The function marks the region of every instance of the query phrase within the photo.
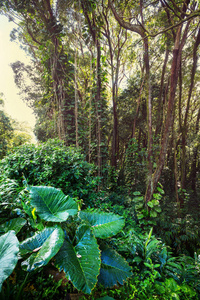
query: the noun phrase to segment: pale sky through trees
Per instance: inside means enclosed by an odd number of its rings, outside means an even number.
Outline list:
[[[0,93],[3,93],[4,95],[3,99],[5,102],[4,110],[14,119],[21,122],[27,122],[32,128],[35,123],[35,118],[33,114],[31,109],[21,100],[19,94],[18,96],[19,91],[15,84],[14,79],[14,75],[10,64],[15,62],[19,60],[25,63],[29,61],[29,59],[24,52],[16,42],[10,42],[10,33],[14,26],[14,23],[8,21],[8,19],[4,16],[0,15]]]

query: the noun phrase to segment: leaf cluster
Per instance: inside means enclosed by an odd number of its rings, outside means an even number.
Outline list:
[[[1,228],[5,233],[0,238],[1,242],[7,246],[1,248],[1,253],[0,258],[2,266],[1,284],[11,273],[17,262],[17,254],[19,255],[22,269],[30,272],[47,265],[53,259],[55,266],[61,271],[63,270],[68,278],[78,290],[82,290],[85,294],[90,294],[97,282],[97,276],[99,282],[108,288],[118,283],[123,284],[123,280],[130,276],[131,269],[123,258],[113,250],[102,242],[98,247],[97,239],[104,239],[112,236],[119,232],[124,225],[123,219],[117,215],[99,212],[89,212],[79,211],[77,218],[78,206],[74,200],[59,190],[52,187],[39,186],[37,187],[28,187],[30,194],[29,204],[35,223],[34,229],[36,229],[35,233],[19,243],[18,238],[9,235],[15,235],[14,228],[17,232],[26,224],[26,219],[12,219],[2,225]],[[75,224],[75,232],[68,233],[71,227],[70,223]],[[12,247],[16,247],[16,251],[12,251]],[[12,258],[13,264],[8,263]],[[9,253],[5,252],[8,248]],[[71,219],[70,216],[76,217]],[[28,217],[27,222],[30,222]]]
[[[63,192],[73,197],[77,197],[85,201],[89,200],[90,194],[92,194],[97,187],[99,179],[95,175],[95,169],[94,165],[87,163],[81,152],[73,147],[65,147],[62,141],[51,140],[38,146],[34,145],[24,145],[15,150],[15,152],[9,155],[3,160],[0,163],[0,171],[1,177],[16,180],[21,187],[23,185],[24,176],[30,185],[48,185],[57,187],[62,189]]]

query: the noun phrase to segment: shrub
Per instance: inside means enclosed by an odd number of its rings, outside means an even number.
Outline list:
[[[89,201],[89,198],[94,192],[97,187],[99,180],[95,175],[95,169],[94,165],[87,163],[80,151],[72,147],[66,147],[61,141],[55,140],[50,140],[37,146],[35,145],[24,145],[16,148],[15,152],[5,157],[0,163],[0,180],[4,181],[8,178],[14,180],[22,187],[24,178],[25,177],[29,185],[43,185],[56,187],[62,189],[62,191],[72,197],[76,197],[85,201]]]

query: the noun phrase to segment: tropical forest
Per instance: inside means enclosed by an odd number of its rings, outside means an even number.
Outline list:
[[[26,125],[13,120],[4,110],[5,97],[0,93],[0,300],[70,299],[75,300],[146,300],[195,300],[200,299],[200,58],[200,1],[193,0],[0,0],[0,14],[16,25],[10,33],[11,42],[19,44],[30,60],[30,64],[17,60],[10,65],[19,94],[26,105],[31,108],[36,118],[33,141]]]

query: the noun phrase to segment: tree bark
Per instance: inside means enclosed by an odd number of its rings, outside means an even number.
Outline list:
[[[175,99],[178,77],[181,59],[181,53],[187,37],[188,28],[192,18],[186,18],[185,13],[188,7],[190,0],[185,1],[182,8],[180,18],[182,20],[175,25],[170,26],[167,30],[162,31],[150,36],[155,36],[162,33],[168,30],[174,30],[175,26],[177,28],[175,36],[175,40],[173,54],[171,69],[170,82],[170,92],[169,96],[167,112],[161,141],[161,146],[159,156],[157,162],[157,166],[155,171],[152,175],[152,128],[151,109],[152,111],[151,102],[151,88],[149,72],[148,41],[146,33],[148,34],[144,26],[143,19],[141,25],[133,24],[127,22],[123,20],[123,18],[118,15],[111,0],[109,0],[109,5],[116,19],[121,26],[127,29],[139,34],[143,38],[145,50],[145,54],[144,59],[146,68],[147,80],[149,84],[148,87],[148,114],[147,118],[148,134],[148,171],[147,186],[145,198],[146,203],[151,200],[154,191],[157,185],[162,171],[164,166],[169,140],[169,136],[173,121],[173,115]],[[181,37],[183,22],[186,22],[185,29],[182,38]],[[142,0],[140,1],[141,13],[142,11]],[[164,7],[168,4],[164,1]],[[168,8],[165,9],[168,11]],[[142,19],[142,12],[141,17]]]
[[[187,102],[184,120],[183,126],[181,126],[182,138],[182,148],[181,167],[181,188],[184,189],[185,189],[186,185],[186,146],[187,142],[188,122],[188,118],[190,107],[191,100],[193,88],[194,86],[194,82],[197,66],[197,62],[198,58],[197,53],[198,47],[200,43],[200,30],[199,28],[196,40],[194,45],[193,52],[193,63],[191,72],[190,87],[189,89]]]
[[[166,70],[166,68],[168,60],[169,55],[169,51],[168,46],[165,53],[165,58],[162,70],[161,81],[160,86],[159,99],[158,97],[159,102],[158,105],[157,122],[155,133],[155,136],[157,136],[161,131],[163,120],[163,109],[165,97],[163,96],[164,90],[164,81]]]
[[[97,157],[98,175],[100,178],[101,174],[101,160],[102,162],[101,155],[101,113],[102,109],[101,96],[101,49],[99,36],[100,34],[99,28],[97,26],[94,13],[93,15],[92,13],[92,19],[89,15],[87,9],[87,2],[83,0],[81,0],[81,6],[89,27],[90,32],[95,46],[96,48],[96,90],[95,99],[96,117],[97,131],[96,129],[97,135]]]
[[[190,175],[191,187],[194,192],[195,194],[196,192],[196,185],[197,169],[198,159],[198,155],[200,144],[199,142],[198,142],[194,150],[191,169]],[[195,133],[197,134],[199,131],[200,114],[200,109],[199,107],[196,123]]]
[[[185,43],[190,22],[191,21],[188,21],[182,39],[181,38],[182,26],[180,26],[177,30],[175,42],[174,46],[172,64],[171,68],[170,83],[170,93],[168,102],[168,106],[166,119],[164,127],[162,139],[161,144],[161,148],[158,160],[156,169],[153,175],[150,179],[148,183],[148,187],[147,188],[152,191],[151,192],[146,199],[146,202],[150,201],[152,197],[154,191],[157,185],[162,171],[164,166],[167,150],[169,138],[169,135],[171,130],[173,119],[173,114],[175,102],[176,89],[177,85],[180,66],[181,60],[181,55],[183,47]]]
[[[75,75],[75,79],[74,77],[75,85],[75,123],[76,139],[76,147],[80,146],[79,145],[78,140],[78,94],[77,89],[78,91],[77,76],[77,48],[75,51],[75,71],[74,69]]]
[[[100,178],[101,174],[101,109],[102,111],[101,102],[101,61],[100,63],[101,55],[101,50],[99,38],[97,36],[96,41],[97,59],[96,72],[97,70],[97,90],[95,100],[96,98],[96,106],[97,124],[98,143],[97,159],[98,169],[98,175]]]

